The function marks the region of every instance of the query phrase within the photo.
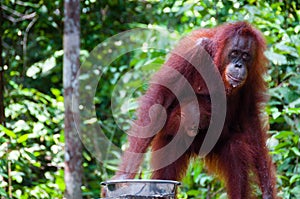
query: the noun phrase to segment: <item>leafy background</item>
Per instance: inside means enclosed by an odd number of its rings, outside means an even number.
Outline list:
[[[63,0],[50,1],[34,0],[28,2],[16,0],[0,0],[3,11],[3,18],[1,30],[4,63],[5,87],[5,101],[6,127],[0,125],[0,198],[8,198],[10,194],[15,198],[62,198],[64,190],[63,168],[64,154],[63,113],[62,66]],[[265,78],[269,85],[269,101],[266,109],[270,127],[268,145],[277,167],[277,184],[280,196],[284,198],[300,198],[300,169],[299,165],[300,151],[300,121],[300,24],[300,11],[299,2],[290,0],[265,2],[260,0],[236,1],[217,1],[207,0],[199,2],[195,1],[158,1],[152,0],[140,1],[102,0],[104,1],[84,0],[81,4],[81,61],[85,60],[89,52],[106,39],[120,32],[134,28],[154,26],[173,30],[177,40],[182,36],[199,27],[211,27],[226,22],[247,20],[263,32],[268,44],[267,56],[270,61],[268,72]],[[101,79],[95,100],[99,123],[113,143],[121,147],[125,147],[126,137],[122,131],[116,127],[110,108],[111,94],[116,80],[129,70],[136,69],[146,64],[150,65],[146,72],[151,73],[157,69],[157,65],[162,64],[171,44],[166,43],[166,52],[149,51],[131,53],[116,60],[109,66],[106,75]],[[207,174],[205,167],[201,161],[196,160],[190,165],[188,174],[183,181],[179,194],[180,198],[227,198],[222,184],[213,176]],[[84,176],[82,189],[85,198],[99,198],[100,182],[110,178],[114,172],[117,162],[98,162],[86,149],[83,153],[84,161]],[[139,78],[131,82],[125,82],[125,90],[144,84]],[[146,86],[142,87],[135,93],[137,98],[145,90]],[[134,117],[135,101],[133,99],[131,112]],[[124,99],[120,98],[116,101],[122,104]],[[147,178],[147,171],[142,175]]]

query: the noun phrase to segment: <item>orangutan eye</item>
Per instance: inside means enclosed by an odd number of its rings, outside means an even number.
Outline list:
[[[248,61],[250,59],[250,55],[247,53],[243,53],[242,58],[243,60]]]
[[[238,51],[237,50],[233,50],[232,52],[231,50],[230,57],[232,58],[236,58],[238,55]]]

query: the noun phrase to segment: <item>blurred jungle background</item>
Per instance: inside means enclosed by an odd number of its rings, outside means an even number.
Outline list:
[[[126,134],[117,126],[111,110],[111,96],[115,83],[128,71],[146,65],[157,67],[146,67],[147,72],[152,73],[163,63],[172,43],[177,41],[184,35],[197,28],[209,28],[223,23],[244,20],[249,22],[262,31],[267,41],[268,47],[266,55],[270,62],[267,74],[265,78],[268,83],[270,99],[266,109],[270,124],[268,146],[277,168],[277,184],[280,196],[285,199],[293,199],[300,198],[300,57],[300,1],[276,0],[264,1],[260,0],[224,1],[215,0],[193,1],[187,0],[177,1],[141,0],[137,1],[105,0],[80,0],[81,16],[80,59],[83,63],[91,50],[106,39],[121,32],[135,28],[145,28],[154,27],[167,29],[173,32],[174,40],[165,43],[165,52],[148,50],[130,53],[117,59],[107,67],[106,76],[101,78],[94,101],[100,126],[112,143],[123,149],[126,144]],[[63,66],[63,53],[64,2],[60,0],[47,1],[41,0],[24,1],[20,0],[1,0],[0,34],[1,38],[0,93],[1,124],[0,129],[0,198],[63,198],[65,189],[64,172],[64,125]],[[213,176],[207,174],[204,164],[199,160],[192,162],[179,192],[179,198],[201,198],[205,199],[226,198],[225,190],[220,182]],[[83,177],[81,189],[83,198],[100,198],[100,182],[109,179],[115,172],[121,153],[112,151],[116,158],[115,162],[99,162],[85,147],[82,152],[83,160]],[[137,77],[136,81],[124,82],[124,89],[135,88],[145,82]],[[135,94],[137,99],[146,88],[142,87]],[[134,115],[136,101],[133,101],[130,112]],[[116,98],[118,104],[124,104],[124,98]],[[122,114],[121,110],[113,114]]]

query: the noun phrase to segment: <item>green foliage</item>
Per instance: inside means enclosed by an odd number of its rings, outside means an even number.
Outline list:
[[[4,192],[4,189],[11,190],[13,198],[53,198],[60,197],[64,189],[63,176],[63,136],[62,132],[63,109],[63,99],[60,91],[56,89],[52,89],[53,96],[44,94],[33,88],[23,88],[12,82],[9,82],[10,88],[9,104],[6,108],[6,116],[8,120],[6,127],[0,125],[0,135],[1,139],[0,144],[0,158],[1,156],[0,166],[1,190],[0,194],[8,198],[9,194]]]
[[[2,35],[6,85],[5,101],[6,127],[0,125],[0,196],[8,199],[11,191],[13,198],[62,198],[64,189],[63,168],[63,149],[64,143],[63,130],[62,64],[63,0],[29,2],[2,0],[4,18]],[[87,53],[107,38],[125,30],[140,27],[156,26],[170,29],[177,33],[175,41],[181,36],[199,27],[211,27],[225,22],[247,20],[261,30],[267,39],[268,47],[266,54],[271,63],[266,78],[270,88],[269,93],[270,98],[266,111],[270,120],[270,137],[268,144],[277,167],[279,192],[283,198],[300,198],[300,170],[299,165],[300,149],[300,51],[299,24],[300,16],[299,5],[294,1],[258,1],[250,0],[216,1],[210,0],[200,1],[103,1],[87,0],[81,2],[81,48],[82,62],[87,57]],[[117,92],[134,90],[133,99],[129,105],[129,118],[134,118],[137,103],[136,99],[147,89],[147,82],[143,79],[139,79],[139,74],[144,73],[151,75],[163,62],[172,42],[165,44],[166,52],[150,51],[131,52],[121,57],[105,68],[106,72],[102,78],[94,100],[99,122],[107,136],[114,144],[123,148],[126,146],[126,137],[123,131],[129,128],[128,121],[123,120],[122,106],[125,99],[120,96],[115,99],[119,106],[114,119],[111,110],[111,95],[117,81],[122,79],[124,87]],[[179,193],[180,198],[225,198],[225,191],[219,181],[207,174],[203,163],[195,160],[191,165]],[[88,151],[84,151],[84,175],[83,190],[85,198],[99,198],[99,183],[111,177],[116,168],[120,154],[114,151],[110,152],[117,157],[115,161],[99,163]],[[128,81],[122,76],[133,69],[135,77]],[[119,129],[116,125],[117,118],[124,129]],[[145,169],[144,176],[149,176]]]

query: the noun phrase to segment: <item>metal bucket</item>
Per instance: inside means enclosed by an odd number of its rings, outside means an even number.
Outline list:
[[[180,182],[168,180],[113,180],[109,181],[103,182],[100,184],[103,185],[106,193],[106,198],[109,199],[113,198],[116,199],[139,199],[143,198],[148,199],[176,199],[176,194],[177,186],[180,185]]]

